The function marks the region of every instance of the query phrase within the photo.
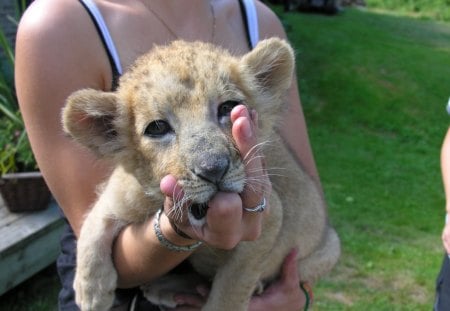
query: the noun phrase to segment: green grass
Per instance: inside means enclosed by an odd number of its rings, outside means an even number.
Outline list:
[[[444,214],[444,200],[439,167],[439,153],[442,140],[449,123],[444,107],[450,94],[450,24],[440,23],[400,15],[376,13],[370,10],[348,10],[335,17],[290,13],[282,18],[292,27],[289,36],[297,51],[299,86],[312,144],[329,208],[331,220],[341,237],[343,253],[340,262],[334,271],[315,287],[316,310],[374,310],[378,311],[413,310],[431,310],[434,296],[434,283],[443,254],[440,238]],[[42,274],[0,298],[0,310],[8,306],[7,310],[51,310],[56,304],[57,281],[53,271],[47,280],[49,287],[42,289],[40,285]],[[35,300],[47,307],[40,309],[29,302]]]
[[[60,286],[55,266],[50,266],[18,286],[1,296],[0,297],[0,311],[57,311],[57,298]]]
[[[416,16],[424,19],[428,19],[444,21],[450,21],[450,0],[366,0],[367,6],[373,9],[378,9],[390,11],[395,11],[398,15],[398,13]]]
[[[368,11],[346,10],[342,15],[332,18],[326,16],[287,14],[283,19],[292,27],[289,36],[297,51],[299,86],[316,160],[329,206],[331,219],[342,239],[343,252],[341,261],[335,271],[316,287],[316,310],[431,310],[434,296],[434,283],[443,254],[440,238],[444,214],[444,200],[439,167],[440,144],[448,126],[445,104],[450,95],[450,25],[391,15],[383,15]]]

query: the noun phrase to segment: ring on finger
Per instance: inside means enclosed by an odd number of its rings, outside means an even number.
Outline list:
[[[263,199],[261,203],[256,206],[252,208],[245,208],[244,206],[244,210],[248,212],[253,212],[262,213],[266,208],[266,200],[264,196]]]

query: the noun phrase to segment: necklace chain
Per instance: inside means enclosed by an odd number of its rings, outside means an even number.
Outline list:
[[[147,4],[145,1],[145,5],[147,8],[158,20],[169,32],[175,39],[178,39],[179,37],[165,21],[152,9],[151,5]],[[211,14],[213,19],[212,26],[212,30],[211,35],[210,42],[214,42],[215,38],[216,26],[216,19],[215,10],[213,4],[209,0],[209,5]]]

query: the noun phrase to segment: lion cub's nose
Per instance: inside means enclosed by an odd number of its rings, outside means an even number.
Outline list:
[[[225,155],[206,153],[199,157],[194,165],[194,173],[199,177],[211,183],[216,184],[221,181],[225,174],[228,170],[229,166],[229,158]]]

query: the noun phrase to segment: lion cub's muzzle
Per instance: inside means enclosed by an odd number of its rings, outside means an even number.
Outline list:
[[[220,189],[220,184],[229,168],[230,163],[229,156],[225,154],[220,153],[206,152],[208,153],[203,153],[193,161],[193,173],[200,178],[210,183],[216,185]]]
[[[201,143],[194,146],[198,146],[195,151],[191,148],[189,157],[186,157],[187,167],[190,172],[190,177],[183,179],[181,183],[184,191],[191,203],[189,210],[191,224],[193,221],[197,224],[205,217],[208,207],[209,200],[218,192],[232,192],[239,193],[243,190],[245,179],[245,175],[243,165],[240,156],[230,142],[221,137],[215,136],[215,142],[211,134],[208,140],[200,139]]]
[[[229,157],[223,154],[215,154],[211,152],[207,152],[209,153],[204,153],[196,159],[193,163],[194,167],[192,171],[197,177],[203,180],[216,186],[218,190],[225,190],[221,185],[221,181],[222,181],[229,168],[230,160],[229,162]],[[193,203],[189,208],[189,212],[196,220],[200,220],[204,218],[206,214],[208,207],[207,202],[201,203]]]

